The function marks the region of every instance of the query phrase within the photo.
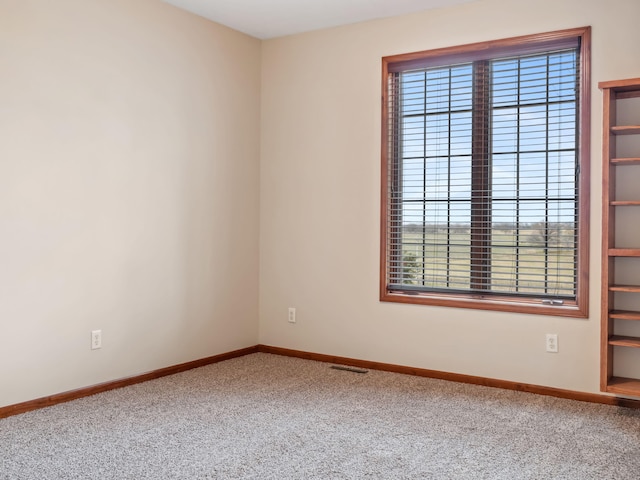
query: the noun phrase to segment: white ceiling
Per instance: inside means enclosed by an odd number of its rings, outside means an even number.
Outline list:
[[[349,24],[369,20],[406,14],[436,8],[470,2],[476,0],[163,0],[166,2],[232,28],[261,39],[266,39],[330,27]]]

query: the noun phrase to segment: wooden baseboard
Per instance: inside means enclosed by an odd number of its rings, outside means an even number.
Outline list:
[[[0,408],[0,419],[11,416],[104,392],[136,384],[250,354],[260,352],[369,369],[445,380],[525,392],[573,400],[640,409],[640,400],[630,399],[604,395],[587,393],[502,380],[390,364],[295,350],[265,345],[258,345],[159,369],[139,375],[124,378],[57,394]]]
[[[50,406],[103,392],[128,386],[159,378],[230,359],[258,352],[258,346],[250,347],[163,368],[142,374],[102,383],[95,385],[61,393],[4,407],[0,407],[0,418],[3,418]]]
[[[377,370],[458,382],[525,392],[542,395],[585,402],[619,406],[640,409],[640,400],[630,399],[598,394],[587,393],[510,381],[424,369],[336,356],[300,351],[265,345],[258,345],[258,351],[260,352],[330,363],[334,363],[373,370]]]

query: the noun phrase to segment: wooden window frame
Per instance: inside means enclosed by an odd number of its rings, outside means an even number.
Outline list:
[[[583,318],[588,317],[588,283],[590,199],[590,152],[591,28],[577,28],[432,50],[382,57],[381,179],[380,301],[387,302],[428,305]],[[412,69],[451,65],[458,63],[490,59],[512,55],[523,55],[573,46],[580,44],[580,57],[579,80],[578,151],[579,178],[578,183],[578,221],[576,267],[576,300],[551,305],[541,301],[540,296],[523,297],[503,296],[497,294],[485,295],[476,293],[410,292],[393,291],[388,288],[387,281],[394,262],[389,261],[392,254],[388,238],[401,234],[401,227],[388,221],[390,214],[389,184],[400,180],[391,178],[389,129],[394,127],[389,119],[390,102],[395,96],[389,94],[389,74]],[[486,255],[486,249],[478,248],[471,254],[478,256]]]

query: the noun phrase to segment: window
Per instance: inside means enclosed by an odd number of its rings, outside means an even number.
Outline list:
[[[383,58],[381,300],[388,301],[581,317],[587,317],[589,185],[589,77],[590,27]]]

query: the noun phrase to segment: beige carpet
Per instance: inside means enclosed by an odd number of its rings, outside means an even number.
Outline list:
[[[0,420],[0,479],[433,479],[640,479],[640,411],[564,400],[554,398],[375,371],[361,374],[331,369],[328,364],[259,353],[122,389]]]

